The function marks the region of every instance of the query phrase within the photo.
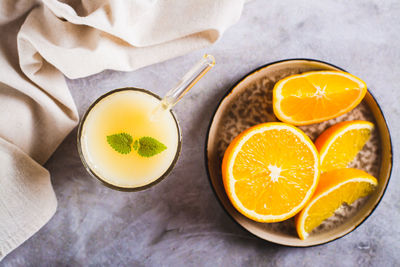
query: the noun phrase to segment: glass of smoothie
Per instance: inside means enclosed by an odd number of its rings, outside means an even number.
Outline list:
[[[136,191],[145,189],[157,183],[167,176],[173,168],[178,159],[181,147],[181,133],[178,121],[174,113],[171,109],[196,82],[215,65],[215,59],[210,55],[205,55],[192,69],[187,72],[175,87],[162,98],[148,90],[130,87],[113,90],[99,97],[88,109],[84,115],[78,127],[77,144],[80,157],[82,162],[89,174],[110,188],[123,191]]]

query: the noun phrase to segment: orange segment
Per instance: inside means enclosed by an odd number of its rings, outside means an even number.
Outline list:
[[[313,143],[302,131],[295,127],[284,123],[265,123],[250,128],[243,132],[234,139],[228,147],[225,153],[222,166],[222,174],[225,189],[229,198],[236,209],[244,215],[251,219],[262,222],[273,222],[282,221],[295,215],[306,203],[311,197],[317,185],[319,174],[319,159],[317,151]]]
[[[374,126],[372,122],[356,120],[357,121],[345,121],[332,126],[326,130],[316,139],[315,143],[316,147],[320,154],[321,171],[323,172],[346,167],[355,157],[369,139]]]
[[[334,71],[315,71],[287,77],[277,82],[274,87],[273,92],[273,106],[275,115],[282,121],[296,125],[304,125],[321,122],[327,120],[337,117],[351,110],[359,104],[367,92],[367,87],[364,81],[346,72]]]
[[[344,203],[351,205],[355,200],[368,195],[373,191],[377,184],[376,178],[361,170],[350,168],[343,168],[321,174],[320,180],[314,195],[301,212],[296,216],[295,221],[296,227],[299,237],[303,240],[318,226],[325,220],[333,215],[336,210]]]

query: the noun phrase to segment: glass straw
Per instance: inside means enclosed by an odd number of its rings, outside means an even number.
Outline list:
[[[174,88],[167,92],[165,96],[161,101],[161,105],[163,109],[168,110],[174,106],[198,81],[215,65],[215,58],[211,55],[205,54],[201,60],[195,65],[185,74]]]

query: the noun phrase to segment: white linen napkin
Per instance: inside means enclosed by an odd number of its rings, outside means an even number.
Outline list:
[[[37,231],[53,216],[57,206],[57,202],[50,180],[50,174],[42,166],[69,132],[75,127],[79,119],[75,105],[66,84],[63,74],[70,78],[79,78],[108,69],[128,71],[184,54],[190,51],[208,46],[220,38],[223,32],[240,18],[244,0],[69,0],[0,0],[0,260]]]

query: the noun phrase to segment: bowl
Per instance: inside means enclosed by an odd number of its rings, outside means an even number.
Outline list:
[[[383,114],[376,100],[369,90],[361,103],[353,110],[339,117],[320,123],[300,127],[313,141],[322,132],[330,126],[342,121],[355,120],[367,120],[373,122],[376,126],[370,139],[349,167],[361,169],[376,177],[378,181],[378,187],[371,195],[358,200],[350,206],[345,204],[332,216],[316,228],[306,240],[300,240],[296,232],[293,218],[277,223],[264,223],[256,222],[239,213],[233,206],[226,195],[222,181],[221,166],[224,151],[232,140],[242,131],[256,124],[267,122],[278,121],[273,112],[272,101],[272,91],[275,83],[281,79],[290,75],[311,71],[324,70],[344,70],[329,63],[310,59],[289,59],[267,64],[251,72],[237,82],[220,101],[212,118],[207,132],[205,153],[206,167],[211,186],[225,211],[242,227],[252,234],[262,239],[282,245],[298,247],[305,247],[323,244],[337,239],[349,233],[362,224],[378,205],[383,196],[389,181],[392,167],[392,147],[389,130]]]

